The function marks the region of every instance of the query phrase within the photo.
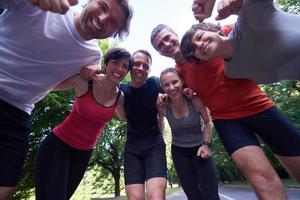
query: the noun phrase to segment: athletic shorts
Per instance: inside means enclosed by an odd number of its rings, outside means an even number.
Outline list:
[[[28,140],[30,129],[30,115],[27,113],[1,100],[0,101],[0,186],[7,187],[13,187],[17,185],[18,178],[20,177],[25,159],[28,148]]]
[[[264,111],[250,116],[237,119],[233,119],[225,120],[222,119],[213,121],[216,129],[225,148],[230,155],[238,149],[246,146],[255,145],[259,146],[259,142],[257,138],[257,135],[268,145],[275,154],[282,156],[300,156],[300,133],[286,116],[274,106]]]
[[[160,177],[167,178],[167,174],[166,153],[165,155],[166,147],[163,141],[160,143],[155,145],[148,148],[135,148],[127,143],[126,143],[124,155],[124,167],[125,181],[125,185],[136,184],[144,184],[148,180],[155,177]]]

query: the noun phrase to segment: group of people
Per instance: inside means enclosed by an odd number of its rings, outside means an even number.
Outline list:
[[[122,120],[127,120],[127,136],[124,154],[125,189],[128,199],[147,199],[160,200],[165,199],[165,191],[167,183],[166,148],[162,135],[163,117],[167,117],[172,133],[172,157],[180,182],[189,200],[218,200],[218,181],[211,148],[212,126],[214,125],[225,148],[235,163],[252,185],[259,199],[287,200],[281,181],[262,150],[256,134],[261,137],[294,179],[300,182],[300,133],[259,87],[256,83],[270,83],[285,79],[298,80],[300,73],[296,66],[300,61],[300,45],[299,16],[290,14],[277,10],[273,4],[273,0],[222,0],[218,7],[218,19],[224,18],[231,14],[239,14],[236,24],[222,27],[201,21],[210,16],[215,0],[194,0],[192,7],[195,18],[201,22],[192,26],[183,37],[181,41],[175,31],[169,26],[161,24],[153,29],[150,40],[153,46],[161,55],[173,59],[176,65],[161,72],[160,77],[149,77],[152,60],[150,53],[145,50],[137,50],[132,55],[125,49],[116,47],[108,50],[103,56],[104,70],[98,70],[102,55],[94,39],[127,36],[133,11],[127,0],[89,0],[80,15],[68,8],[77,2],[73,0],[1,0],[0,6],[6,10],[0,17],[0,117],[1,121],[0,134],[0,199],[10,199],[22,170],[28,147],[28,138],[30,130],[30,115],[35,104],[51,91],[74,89],[75,99],[72,109],[66,119],[52,130],[42,142],[36,157],[36,199],[69,199],[75,191],[81,180],[87,167],[92,151],[106,123],[112,119],[115,113]],[[120,83],[129,71],[132,80],[128,83]],[[190,88],[184,93],[184,86]]]

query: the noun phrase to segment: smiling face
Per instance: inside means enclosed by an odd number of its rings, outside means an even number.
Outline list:
[[[179,76],[175,71],[168,71],[170,72],[163,73],[160,78],[161,85],[162,89],[168,96],[171,100],[174,100],[179,98],[182,97],[183,93],[182,95],[183,82],[181,78]]]
[[[119,83],[125,77],[129,70],[129,58],[125,57],[124,58],[116,59],[110,59],[107,64],[106,67],[106,75],[108,79],[114,82]]]
[[[131,78],[132,79],[131,82],[132,86],[137,87],[141,87],[145,82],[150,72],[151,59],[145,54],[140,52],[138,52],[133,55],[133,64],[132,68],[130,72]]]
[[[156,35],[153,41],[153,44],[155,48],[161,55],[175,59],[178,55],[180,55],[180,50],[179,39],[177,35],[169,30],[163,29]]]
[[[90,0],[85,8],[82,12],[79,19],[78,24],[76,27],[81,35],[84,39],[102,39],[107,38],[111,36],[115,33],[122,27],[125,22],[125,14],[121,6],[117,0]]]
[[[195,57],[201,60],[208,60],[217,56],[218,52],[219,45],[221,44],[221,38],[219,34],[214,32],[209,31],[197,30],[192,37],[192,41],[191,39],[192,44],[194,44],[195,48],[193,53],[194,57]]]

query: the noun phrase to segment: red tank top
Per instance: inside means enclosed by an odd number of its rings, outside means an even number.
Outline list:
[[[113,118],[117,104],[117,102],[121,92],[120,90],[115,102],[112,106],[106,107],[100,104],[94,99],[91,88],[89,88],[88,92],[80,97],[76,97],[71,112],[63,122],[55,127],[53,131],[59,138],[67,144],[74,148],[81,150],[89,150],[95,147],[96,143],[102,132],[107,123]]]

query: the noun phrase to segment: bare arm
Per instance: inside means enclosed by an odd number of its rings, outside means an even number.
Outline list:
[[[78,2],[78,0],[28,0],[31,4],[40,8],[41,10],[64,14],[65,13],[69,10],[69,7],[77,4]]]
[[[213,128],[212,120],[211,118],[209,109],[205,106],[199,97],[195,96],[192,100],[195,107],[196,107],[197,111],[199,111],[201,115],[204,122],[203,132],[204,136],[204,141],[207,142],[211,142],[212,132],[212,126]]]
[[[216,20],[221,20],[226,18],[233,14],[234,14],[238,15],[242,6],[243,0],[222,0],[218,3],[217,7],[218,15],[216,16]]]
[[[71,89],[75,89],[77,85],[79,78],[80,80],[79,74],[75,74],[77,75],[74,75],[66,79],[57,85],[53,90],[54,91],[63,91]]]
[[[166,111],[165,106],[166,106],[165,101],[167,100],[165,100],[167,96],[164,94],[159,94],[157,98],[157,102],[156,104],[158,116],[157,115],[159,127],[162,134],[163,134],[165,126],[164,121],[164,119]]]
[[[212,133],[212,126],[213,128],[212,121],[210,115],[209,109],[204,105],[199,97],[195,96],[192,100],[193,104],[198,112],[200,112],[201,115],[204,122],[203,133],[204,143],[198,150],[197,155],[202,157],[203,158],[207,158],[211,156],[212,154],[210,147],[206,144],[211,143]]]
[[[125,97],[123,92],[122,92],[118,101],[118,102],[116,110],[116,116],[121,120],[127,121],[125,120],[127,120],[125,111],[124,106]]]

